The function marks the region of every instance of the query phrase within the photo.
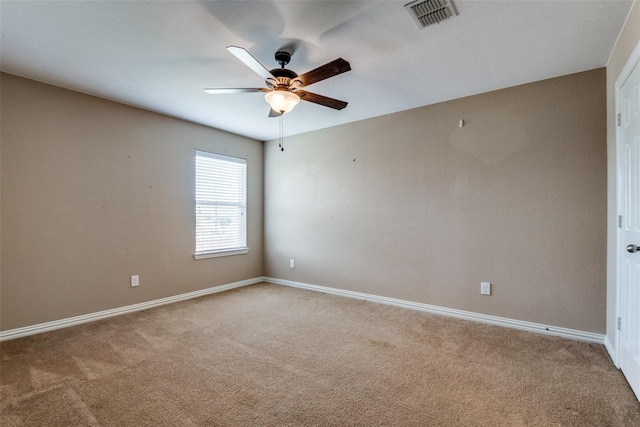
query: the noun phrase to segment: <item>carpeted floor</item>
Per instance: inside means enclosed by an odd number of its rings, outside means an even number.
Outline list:
[[[603,346],[475,323],[346,298],[268,284],[261,284],[75,327],[0,343],[0,424],[4,426],[456,426],[640,426],[640,406],[621,373],[612,365]]]

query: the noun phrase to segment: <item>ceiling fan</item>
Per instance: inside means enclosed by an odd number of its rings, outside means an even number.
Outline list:
[[[347,102],[305,91],[300,89],[312,84],[351,70],[349,62],[340,58],[300,75],[291,70],[284,68],[291,60],[291,53],[282,49],[275,53],[275,59],[281,67],[268,70],[245,49],[237,46],[230,46],[226,49],[259,75],[264,78],[267,88],[208,88],[204,91],[211,94],[220,94],[254,92],[266,92],[265,99],[272,106],[268,117],[277,117],[290,111],[302,100],[338,110],[347,107]]]

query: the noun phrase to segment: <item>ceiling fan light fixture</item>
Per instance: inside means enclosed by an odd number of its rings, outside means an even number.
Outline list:
[[[265,98],[266,102],[270,105],[273,110],[284,114],[291,111],[300,101],[300,97],[294,93],[287,90],[274,90],[266,93]]]

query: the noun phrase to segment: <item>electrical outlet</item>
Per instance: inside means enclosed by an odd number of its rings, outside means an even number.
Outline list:
[[[135,275],[131,276],[131,287],[135,287],[139,286],[139,275]]]
[[[481,294],[484,295],[491,295],[491,284],[488,282],[481,282]]]
[[[290,268],[293,269],[295,268],[295,261],[296,260],[292,259],[290,261]]]

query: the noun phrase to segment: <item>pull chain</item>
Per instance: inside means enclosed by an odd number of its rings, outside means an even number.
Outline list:
[[[281,151],[284,151],[284,142],[283,137],[284,133],[283,128],[283,121],[284,113],[281,113],[280,117],[279,128],[279,146],[281,149]]]

